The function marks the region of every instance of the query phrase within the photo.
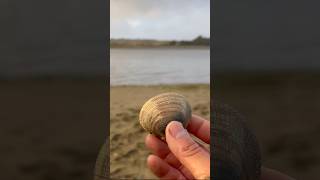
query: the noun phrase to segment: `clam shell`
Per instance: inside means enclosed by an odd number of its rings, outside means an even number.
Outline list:
[[[139,119],[141,126],[147,131],[158,136],[163,137],[165,136],[165,129],[168,123],[172,121],[178,121],[182,123],[185,128],[188,124],[188,123],[191,118],[191,108],[189,104],[184,96],[177,93],[163,93],[149,99],[142,107],[140,112]]]
[[[94,172],[94,180],[105,180],[109,179],[108,177],[110,173],[109,170],[109,164],[110,166],[109,159],[109,152],[110,152],[108,147],[107,147],[109,144],[108,140],[110,139],[108,137],[107,140],[102,146],[100,149],[98,156],[96,160],[96,162]]]
[[[236,110],[227,105],[219,104],[212,104],[213,114],[212,112],[213,120],[213,126],[211,126],[211,131],[213,138],[213,154],[213,178],[216,180],[256,180],[260,179],[261,160],[260,155],[260,151],[258,143],[255,136],[252,132],[248,127],[245,121],[243,116],[239,114]]]

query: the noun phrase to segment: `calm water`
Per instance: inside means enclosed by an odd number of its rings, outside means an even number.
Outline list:
[[[171,49],[111,49],[110,59],[111,75],[111,85],[130,84],[163,84],[186,83],[209,83],[210,62],[210,56],[209,49],[180,49],[175,48]],[[4,78],[21,77],[25,78],[32,77],[59,77],[64,76],[69,77],[88,77],[105,76],[107,72],[107,58],[104,49],[98,48],[99,45],[94,46],[86,43],[82,44],[72,44],[55,49],[27,46],[25,52],[20,49],[9,49],[1,54],[0,63],[0,79]],[[246,48],[236,50],[222,49],[217,49],[213,62],[215,73],[219,73],[248,72],[266,73],[290,71],[293,72],[320,72],[320,47],[316,46],[312,46],[302,49],[282,51],[270,51],[270,53],[263,53]]]
[[[110,76],[111,85],[144,85],[186,83],[210,83],[210,49],[178,49],[174,48],[172,49],[110,49]]]

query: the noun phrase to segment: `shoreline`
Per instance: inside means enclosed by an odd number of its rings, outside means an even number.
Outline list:
[[[183,87],[181,88],[195,87],[199,86],[202,87],[206,86],[210,86],[210,84],[208,83],[189,83],[191,84],[187,83],[178,83],[174,84],[148,84],[150,85],[146,84],[140,84],[142,85],[138,84],[118,85],[110,85],[110,88],[114,88],[121,87],[119,88],[136,87],[144,87],[148,88],[148,87],[152,88],[153,87],[157,88],[158,87],[166,87],[164,86],[173,87]]]
[[[223,79],[227,78],[228,79],[232,78],[237,79],[246,78],[244,79],[251,78],[263,78],[270,77],[274,78],[279,77],[287,78],[296,77],[315,78],[319,78],[320,76],[320,72],[316,71],[308,71],[304,70],[300,71],[282,70],[278,70],[276,71],[236,71],[218,72],[217,71],[212,74],[215,78]],[[15,75],[10,76],[6,75],[0,75],[0,82],[3,81],[44,81],[48,80],[51,81],[61,80],[65,81],[74,80],[79,80],[79,81],[83,80],[88,81],[103,80],[107,80],[108,76],[103,74],[93,75],[31,75],[25,74],[27,75],[19,75],[15,76]],[[179,84],[190,84],[188,83],[176,83]],[[205,83],[194,83],[197,84],[207,84]]]
[[[132,50],[137,49],[166,49],[170,50],[174,49],[172,50],[179,49],[206,49],[210,50],[210,46],[134,46],[136,47],[130,46],[124,46],[120,47],[120,46],[118,47],[108,47],[111,49],[109,50],[114,49],[134,49]]]

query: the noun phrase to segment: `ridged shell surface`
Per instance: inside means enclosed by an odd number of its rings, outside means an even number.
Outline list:
[[[260,175],[261,163],[259,146],[255,136],[245,123],[244,117],[228,105],[216,104],[211,105],[213,109],[212,113],[213,119],[213,126],[211,126],[211,131],[213,138],[213,154],[212,152],[213,160],[213,179],[218,180],[260,180]]]
[[[94,180],[105,180],[109,179],[108,176],[110,172],[109,171],[109,152],[110,152],[108,147],[107,149],[108,140],[107,140],[100,149],[98,156],[96,160],[95,168],[94,173]]]
[[[182,123],[185,128],[188,124],[188,123],[191,118],[191,108],[185,97],[183,95],[176,93],[163,93],[149,99],[142,107],[140,112],[139,119],[141,126],[147,131],[158,136],[163,137],[165,136],[165,129],[168,123],[172,121],[178,121]]]

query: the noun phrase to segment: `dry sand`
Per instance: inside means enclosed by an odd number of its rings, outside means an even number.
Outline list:
[[[146,166],[146,158],[150,152],[145,146],[144,139],[147,134],[140,126],[138,119],[139,112],[144,102],[153,96],[165,92],[177,92],[183,94],[187,98],[191,105],[194,113],[209,119],[210,97],[209,85],[174,85],[170,86],[127,86],[111,87],[110,111],[111,118],[110,127],[111,125],[110,134],[110,166],[111,178],[118,179],[118,178],[141,179],[154,179],[155,177]]]

